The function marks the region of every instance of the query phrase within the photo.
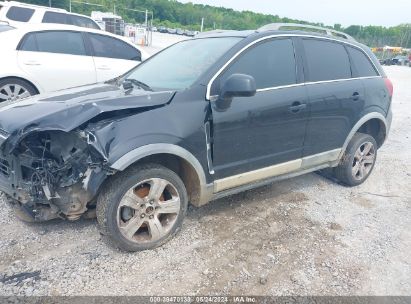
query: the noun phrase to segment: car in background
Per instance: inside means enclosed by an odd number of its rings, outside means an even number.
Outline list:
[[[407,56],[401,55],[399,55],[392,58],[391,63],[393,65],[408,65],[409,63],[409,58]]]
[[[172,28],[168,28],[168,30],[167,30],[169,34],[176,34],[177,32],[177,30]]]
[[[73,25],[88,28],[97,29],[101,29],[99,25],[94,20],[87,16],[67,12],[66,10],[22,3],[14,1],[5,1],[0,3],[0,21],[6,22],[13,27],[18,27],[27,24],[52,23]]]
[[[16,101],[35,94],[50,92],[73,87],[107,81],[125,73],[136,66],[147,56],[139,49],[125,38],[99,30],[89,29],[66,25],[32,24],[18,28],[7,25],[0,25],[0,40],[2,44],[0,51],[0,102],[9,101]]]
[[[163,33],[167,33],[168,31],[166,27],[162,26],[161,25],[158,29],[158,32]]]
[[[183,30],[179,28],[177,29],[176,30],[176,34],[179,35],[184,35],[184,30]]]

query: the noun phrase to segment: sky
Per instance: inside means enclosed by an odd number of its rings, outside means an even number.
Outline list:
[[[328,25],[341,24],[345,27],[352,25],[371,25],[394,26],[403,23],[411,23],[411,0],[306,0],[215,0],[177,0],[184,3],[189,2],[236,9],[237,10],[246,10],[296,19],[312,22],[319,22]]]

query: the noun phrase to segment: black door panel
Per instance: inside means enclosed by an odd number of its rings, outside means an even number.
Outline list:
[[[311,114],[307,128],[307,134],[304,152],[304,156],[307,156],[335,149],[341,148],[343,145],[347,136],[358,119],[364,106],[364,99],[365,93],[361,80],[355,79],[351,80],[312,84],[307,85],[307,89],[310,100]]]
[[[212,104],[213,110],[213,117],[214,157],[213,161],[216,177],[220,178],[265,167],[292,160],[301,158],[302,154],[305,134],[309,111],[307,107],[300,109],[296,112],[289,110],[296,101],[301,105],[307,105],[306,91],[304,85],[286,88],[259,92],[254,97],[242,98],[234,98],[230,106],[224,111],[219,111],[217,102]]]

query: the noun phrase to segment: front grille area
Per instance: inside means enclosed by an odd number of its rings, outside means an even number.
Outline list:
[[[3,159],[0,159],[0,174],[2,174],[8,177],[9,177],[10,173],[10,166],[8,161]]]

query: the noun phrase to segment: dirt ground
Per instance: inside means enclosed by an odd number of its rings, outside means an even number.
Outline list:
[[[46,224],[28,225],[16,220],[8,206],[0,201],[0,295],[218,295],[411,295],[411,72],[411,68],[394,66],[385,68],[395,87],[395,97],[393,103],[394,119],[389,139],[379,152],[376,168],[366,183],[356,188],[346,188],[316,174],[310,174],[215,201],[202,208],[190,208],[181,233],[174,239],[159,249],[132,254],[120,252],[108,246],[101,240],[95,219],[76,222],[54,221]]]

